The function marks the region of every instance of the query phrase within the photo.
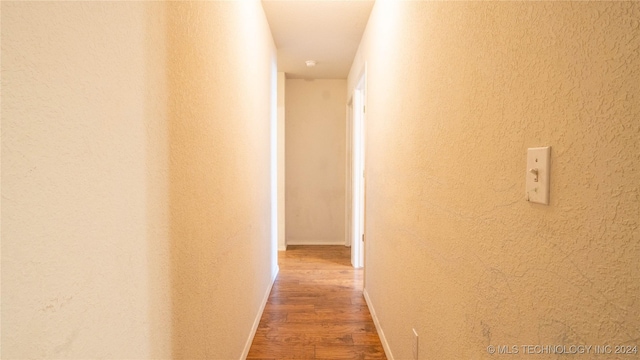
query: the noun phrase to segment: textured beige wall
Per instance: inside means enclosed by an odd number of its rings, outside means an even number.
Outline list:
[[[346,80],[336,80],[318,79],[313,80],[295,79],[287,79],[285,96],[286,114],[285,128],[286,180],[286,244],[344,244],[345,202],[345,128]]]
[[[240,358],[275,266],[269,234],[269,141],[270,89],[276,78],[271,67],[276,55],[260,2],[203,2],[181,3],[151,2],[2,2],[2,308],[2,358],[218,358]]]
[[[420,336],[420,359],[489,359],[487,345],[553,344],[640,344],[640,2],[411,2],[389,1],[376,3],[349,80],[350,90],[365,60],[368,68],[367,149],[367,218],[366,287],[395,359],[411,359],[411,329],[415,326]],[[533,205],[524,200],[526,148],[551,145],[551,205]]]
[[[170,166],[171,188],[172,287],[174,356],[181,358],[229,359],[238,357],[245,344],[238,340],[246,338],[275,267],[274,246],[269,238],[270,230],[270,129],[271,101],[270,90],[276,88],[277,74],[271,70],[275,60],[275,48],[260,2],[210,2],[170,3],[168,25],[169,44],[170,138],[172,149]]]
[[[167,355],[170,348],[170,312],[168,277],[168,190],[165,36],[164,7],[158,4],[36,3],[2,2],[2,198],[2,291],[2,358],[143,358],[152,354]]]

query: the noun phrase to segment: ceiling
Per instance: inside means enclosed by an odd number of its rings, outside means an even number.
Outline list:
[[[285,72],[287,78],[342,79],[346,79],[373,6],[375,0],[263,0],[262,4],[278,51],[278,71]],[[318,64],[314,67],[306,67],[305,60],[315,60]]]

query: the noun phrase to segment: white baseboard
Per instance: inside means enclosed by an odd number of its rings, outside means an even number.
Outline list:
[[[343,245],[344,247],[344,241],[311,241],[297,242],[287,241],[287,246],[294,245],[333,245]]]
[[[263,299],[262,303],[254,321],[250,334],[248,338],[241,356],[239,360],[245,360],[247,357],[251,346],[259,325],[262,316],[275,280],[279,272],[279,267],[276,267],[276,270],[271,280]]]
[[[370,313],[372,317],[386,356],[388,360],[394,360],[391,350],[388,343],[380,324],[374,308],[368,294],[366,289],[364,289],[363,292],[364,297]]]
[[[286,251],[287,247],[287,245],[283,246],[285,247],[278,247],[278,251]]]

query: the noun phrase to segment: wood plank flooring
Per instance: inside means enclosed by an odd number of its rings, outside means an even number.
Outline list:
[[[279,252],[279,274],[273,287],[247,358],[248,360],[287,359],[386,359],[381,343],[362,293],[362,270],[353,269],[350,263],[350,249],[343,246],[289,246],[287,251]]]

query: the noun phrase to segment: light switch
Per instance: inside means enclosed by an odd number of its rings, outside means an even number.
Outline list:
[[[549,205],[549,187],[550,153],[550,147],[538,147],[536,148],[529,148],[527,154],[526,185],[526,200],[531,202]]]

